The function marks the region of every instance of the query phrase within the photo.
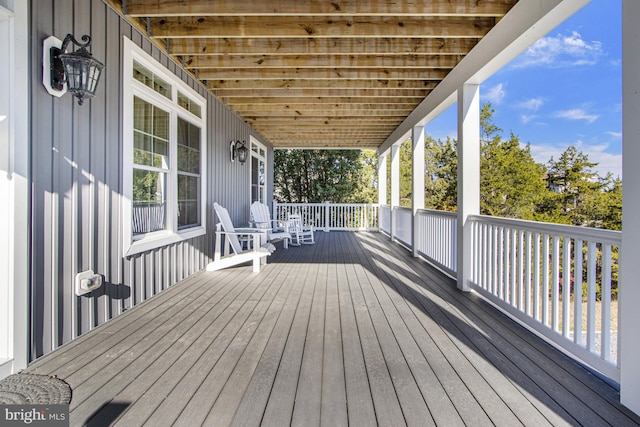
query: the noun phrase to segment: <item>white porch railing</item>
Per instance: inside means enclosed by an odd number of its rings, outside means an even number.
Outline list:
[[[457,258],[456,248],[457,224],[457,216],[455,212],[422,209],[417,212],[416,223],[418,229],[417,238],[415,243],[419,254],[432,263],[451,275],[455,277]],[[408,246],[412,245],[413,237],[411,227],[411,209],[406,207],[394,207],[395,216],[393,235],[395,239]],[[380,230],[391,236],[391,207],[383,204],[380,208]]]
[[[393,235],[395,239],[403,243],[408,246],[411,246],[413,238],[412,233],[412,208],[396,206],[393,209],[394,218],[393,225],[394,231]]]
[[[457,265],[457,213],[451,212],[432,210],[419,210],[416,219],[416,224],[419,230],[416,241],[416,246],[418,253],[451,275],[455,277]]]
[[[379,208],[380,217],[379,215],[379,224],[380,230],[389,235],[391,234],[391,207],[388,205],[381,205]]]
[[[281,220],[287,219],[288,215],[294,213],[302,215],[303,223],[312,225],[317,229],[321,229],[327,231],[335,230],[354,231],[378,231],[378,206],[375,204],[346,204],[324,203],[281,203],[273,202],[274,219]]]
[[[617,255],[621,242],[621,233],[614,231],[483,216],[472,216],[473,250],[472,288],[539,333],[612,379],[619,381],[618,346],[617,273]]]

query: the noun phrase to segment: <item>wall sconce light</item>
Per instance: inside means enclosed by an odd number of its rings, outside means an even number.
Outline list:
[[[230,146],[231,162],[234,162],[237,158],[241,165],[244,165],[247,160],[249,152],[248,148],[246,148],[246,144],[243,140],[242,142],[238,140],[239,141],[231,141]]]
[[[104,65],[93,57],[87,48],[91,43],[91,38],[87,35],[82,36],[83,43],[79,42],[69,33],[62,42],[52,36],[45,40],[43,51],[43,83],[51,95],[61,96],[69,90],[78,100],[78,104],[82,105],[85,99],[93,97],[95,93]],[[65,51],[70,42],[79,47],[78,51],[72,52]]]

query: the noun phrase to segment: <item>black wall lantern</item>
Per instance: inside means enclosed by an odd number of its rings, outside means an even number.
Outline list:
[[[95,93],[104,65],[93,57],[87,48],[91,43],[91,38],[87,35],[82,36],[83,43],[78,42],[73,35],[68,34],[62,43],[61,47],[51,46],[48,53],[49,58],[50,78],[49,82],[51,90],[64,93],[64,88],[65,82],[67,91],[71,92],[78,100],[78,104],[82,105],[85,99],[93,97]],[[74,52],[66,52],[67,47],[70,42],[80,48]]]
[[[247,160],[249,152],[248,148],[246,148],[246,144],[243,140],[242,142],[238,140],[239,141],[231,141],[230,146],[231,162],[234,162],[237,158],[241,165],[244,165]]]

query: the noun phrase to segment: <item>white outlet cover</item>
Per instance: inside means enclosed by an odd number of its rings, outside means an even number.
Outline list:
[[[92,270],[89,270],[78,273],[75,278],[75,295],[79,296],[83,295],[92,291],[94,289],[87,289],[82,287],[82,281],[88,279],[94,278],[95,274]]]

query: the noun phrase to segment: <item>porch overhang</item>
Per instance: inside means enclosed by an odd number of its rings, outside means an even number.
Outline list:
[[[113,5],[150,37],[180,65],[191,73],[214,95],[250,125],[276,148],[362,148],[377,149],[391,136],[397,135],[396,128],[408,117],[413,118],[424,109],[415,109],[437,89],[449,75],[467,75],[456,70],[469,55],[480,58],[499,54],[505,44],[528,30],[531,20],[522,17],[543,15],[564,1],[542,1],[494,0],[482,2],[470,1],[420,0],[390,3],[384,0],[361,2],[284,1],[214,2],[203,1],[109,0]],[[488,43],[476,54],[482,40],[493,33],[492,39],[501,41],[494,48]],[[557,12],[557,23],[569,16],[571,7],[565,7],[567,15]],[[516,18],[510,16],[517,5]],[[466,60],[471,67],[478,65]]]

